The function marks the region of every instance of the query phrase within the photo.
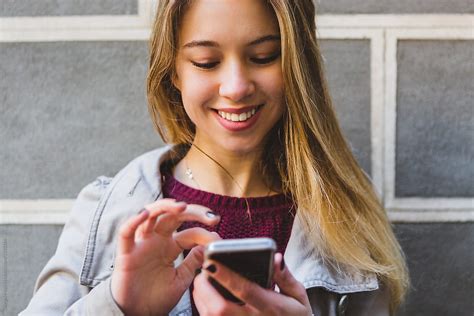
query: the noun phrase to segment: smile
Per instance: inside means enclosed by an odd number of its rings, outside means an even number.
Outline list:
[[[224,119],[228,121],[237,122],[242,122],[246,121],[255,115],[263,105],[260,105],[255,108],[246,112],[238,114],[236,113],[231,113],[223,111],[218,110],[218,115],[222,117]]]

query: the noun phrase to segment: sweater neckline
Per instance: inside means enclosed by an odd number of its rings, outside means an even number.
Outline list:
[[[179,196],[192,203],[204,203],[210,206],[218,206],[219,208],[240,209],[247,208],[246,199],[253,213],[258,210],[272,209],[291,206],[292,202],[291,198],[282,193],[267,196],[253,197],[239,197],[222,195],[194,188],[187,185],[177,180],[172,174],[168,172],[164,176],[164,190],[174,196]]]

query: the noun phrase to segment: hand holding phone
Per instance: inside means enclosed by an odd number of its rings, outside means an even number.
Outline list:
[[[280,315],[307,316],[312,315],[312,312],[307,293],[304,285],[294,278],[289,269],[285,264],[281,253],[275,253],[274,258],[273,267],[268,274],[271,278],[270,285],[273,281],[279,287],[280,292],[266,289],[255,282],[248,281],[248,277],[242,277],[241,269],[238,273],[239,268],[231,269],[227,265],[217,261],[205,262],[205,272],[197,275],[194,280],[194,285],[193,296],[195,305],[200,314],[213,315],[266,315],[273,312]],[[226,293],[228,288],[239,300],[230,301],[222,296],[233,297],[222,293]],[[222,287],[226,292],[219,290],[208,281],[213,279],[215,284],[223,285]],[[253,267],[248,267],[247,271],[253,269]],[[247,267],[251,265],[250,263],[245,263]]]
[[[244,239],[232,239],[215,241],[207,245],[205,252],[205,258],[208,260],[213,260],[225,265],[232,270],[238,273],[249,280],[256,283],[264,288],[271,288],[273,269],[273,260],[276,249],[276,243],[271,238],[246,238]],[[230,293],[230,292],[210,276],[209,281],[223,297],[238,304],[243,304],[240,300]]]

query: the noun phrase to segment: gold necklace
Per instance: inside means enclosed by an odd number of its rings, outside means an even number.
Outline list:
[[[242,193],[242,197],[245,199],[247,210],[247,214],[251,224],[252,220],[249,203],[247,198],[243,196],[244,195],[244,191],[243,189],[230,173],[217,161],[209,155],[206,153],[196,145],[195,144],[191,144],[191,146],[194,146],[199,151],[214,162],[215,163],[228,175],[241,191]],[[186,169],[185,173],[189,179],[195,183],[199,187],[197,188],[201,189],[199,184],[194,177],[192,170],[188,167],[187,160],[184,158],[185,165]],[[271,188],[269,188],[269,190],[267,194],[268,197],[271,192]]]

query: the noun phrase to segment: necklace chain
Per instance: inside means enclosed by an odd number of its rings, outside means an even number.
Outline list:
[[[247,209],[247,214],[249,217],[250,222],[252,223],[252,219],[250,210],[250,206],[247,197],[244,197],[244,191],[243,189],[230,173],[217,161],[209,155],[196,145],[195,144],[191,144],[191,146],[193,146],[199,151],[215,163],[228,175],[241,191],[242,192],[242,196],[245,200]],[[187,176],[190,180],[194,181],[200,190],[201,188],[199,184],[195,178],[192,171],[189,167],[186,159],[184,159],[186,170],[185,172]],[[270,196],[271,191],[270,187],[269,190],[266,196]]]

